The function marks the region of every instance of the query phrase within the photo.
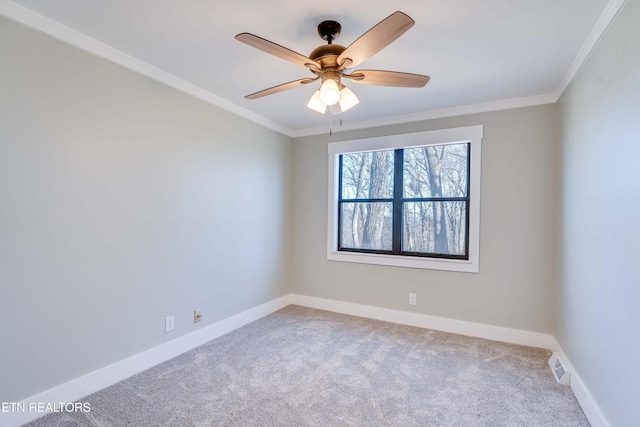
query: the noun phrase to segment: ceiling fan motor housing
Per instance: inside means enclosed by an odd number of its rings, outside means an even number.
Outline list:
[[[319,63],[323,68],[330,67],[338,67],[337,60],[338,56],[346,49],[344,46],[333,44],[329,44],[327,45],[323,45],[313,50],[309,56],[309,58]]]

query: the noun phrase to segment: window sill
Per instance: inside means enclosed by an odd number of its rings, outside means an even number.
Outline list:
[[[331,261],[335,261],[370,264],[386,266],[391,266],[408,268],[429,269],[460,272],[479,273],[478,263],[470,260],[457,260],[390,255],[378,254],[370,254],[349,252],[327,251],[327,259]]]

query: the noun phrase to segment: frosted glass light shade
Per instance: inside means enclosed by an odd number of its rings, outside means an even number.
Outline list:
[[[341,111],[343,112],[348,110],[359,103],[359,101],[355,94],[351,90],[344,85],[340,92],[340,96],[339,103]]]
[[[335,80],[331,79],[326,79],[322,84],[320,91],[320,100],[326,105],[332,105],[336,104],[339,100],[340,96],[340,91],[338,85]]]
[[[330,93],[333,97],[333,89],[331,83],[329,86],[328,92],[323,92],[326,82],[335,82],[332,80],[326,80],[323,84],[320,89],[316,90],[308,102],[307,107],[322,114],[326,113],[327,106],[339,105],[334,108],[329,109],[331,114],[338,114],[348,110],[359,103],[359,101],[355,94],[348,88],[341,84],[341,88],[338,94],[338,100],[332,104],[327,104],[323,98],[323,94]],[[336,83],[335,87],[338,87]]]
[[[326,106],[321,100],[320,95],[320,91],[319,89],[315,91],[313,95],[310,99],[308,103],[307,107],[318,112],[322,114],[324,114],[326,110]]]

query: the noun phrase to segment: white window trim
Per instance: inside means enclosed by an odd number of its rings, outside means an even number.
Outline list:
[[[479,254],[481,175],[481,143],[483,136],[483,125],[472,126],[370,138],[329,143],[328,148],[329,161],[328,200],[327,260],[414,268],[479,273]],[[338,218],[337,211],[338,191],[339,155],[356,152],[406,148],[429,145],[437,145],[467,142],[471,144],[470,174],[469,229],[469,260],[463,260],[347,252],[337,250],[338,240]]]

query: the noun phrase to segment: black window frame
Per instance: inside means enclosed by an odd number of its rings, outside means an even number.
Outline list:
[[[338,184],[337,215],[337,251],[344,252],[429,258],[460,260],[469,260],[471,180],[471,141],[457,143],[467,143],[467,152],[466,165],[467,169],[466,180],[466,197],[436,197],[418,198],[404,197],[404,150],[417,147],[398,148],[390,149],[394,153],[393,198],[371,199],[367,198],[351,199],[343,199],[342,185],[343,181],[343,156],[350,153],[338,154]],[[462,255],[407,251],[402,251],[402,225],[404,204],[408,202],[446,202],[448,201],[465,202],[465,253]],[[342,203],[370,203],[372,202],[381,202],[392,203],[392,250],[386,250],[351,248],[342,246]],[[451,144],[431,144],[427,146],[438,146]]]

